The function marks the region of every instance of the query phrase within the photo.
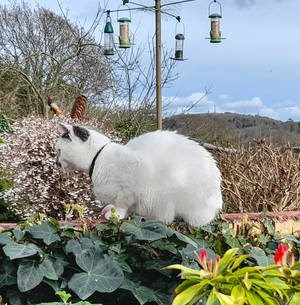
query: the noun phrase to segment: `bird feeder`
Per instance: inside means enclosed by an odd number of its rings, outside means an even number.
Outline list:
[[[214,0],[209,5],[209,17],[211,21],[210,40],[211,43],[220,43],[222,38],[221,37],[220,24],[220,20],[222,17],[222,9],[221,5],[218,1]],[[212,9],[213,3],[214,5],[214,12]]]
[[[119,24],[119,47],[122,48],[131,48],[130,37],[129,25],[131,21],[130,16],[128,17],[122,17],[117,19],[117,20]],[[130,15],[130,10],[128,7],[128,9]]]
[[[180,23],[180,18],[179,16],[175,18],[179,21],[178,22],[176,25],[175,32],[175,57],[172,57],[171,59],[180,61],[184,60],[183,55],[184,42],[185,38],[184,31],[185,33],[184,24],[182,23]],[[178,24],[182,25],[182,30],[180,31],[178,31]]]
[[[114,55],[114,33],[112,24],[110,16],[110,12],[108,10],[107,15],[106,22],[104,30],[104,55]]]

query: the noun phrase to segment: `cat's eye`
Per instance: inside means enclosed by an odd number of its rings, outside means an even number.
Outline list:
[[[62,138],[69,140],[71,140],[69,133],[70,132],[65,132],[62,136]]]

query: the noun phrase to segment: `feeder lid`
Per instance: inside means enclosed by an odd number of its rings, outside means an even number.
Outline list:
[[[210,18],[222,18],[222,15],[221,15],[217,13],[212,13],[214,14],[210,14],[209,17]]]
[[[104,33],[113,33],[114,32],[113,29],[111,22],[108,21],[108,23],[107,21],[104,29]]]
[[[183,34],[179,33],[180,34],[176,34],[175,39],[178,40],[184,40],[185,38]]]
[[[122,17],[118,19],[118,22],[124,23],[127,22],[131,22],[131,20],[127,17]]]

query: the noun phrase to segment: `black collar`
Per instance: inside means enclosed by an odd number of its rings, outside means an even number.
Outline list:
[[[107,144],[111,142],[109,142],[107,143],[101,147],[99,151],[97,152],[92,161],[89,171],[89,177],[92,178],[92,176],[96,160],[99,155]]]

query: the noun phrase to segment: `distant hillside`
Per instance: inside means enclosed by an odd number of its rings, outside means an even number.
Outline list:
[[[191,137],[198,138],[209,143],[223,145],[235,145],[241,143],[246,143],[250,142],[254,139],[264,139],[268,142],[279,144],[283,144],[300,145],[300,122],[294,122],[290,120],[286,122],[279,121],[265,117],[249,115],[244,115],[232,113],[206,113],[200,114],[177,115],[164,119],[164,129],[176,130],[180,133]]]

